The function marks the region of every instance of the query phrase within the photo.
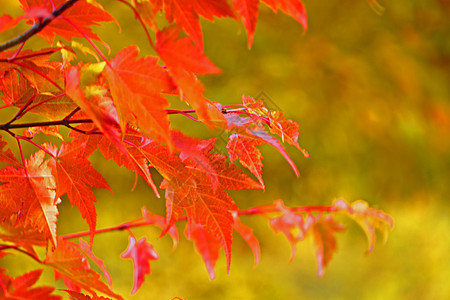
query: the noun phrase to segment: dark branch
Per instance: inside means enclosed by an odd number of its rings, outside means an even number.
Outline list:
[[[71,7],[74,3],[79,0],[69,0],[53,11],[50,15],[40,22],[33,25],[29,30],[17,37],[0,45],[0,52],[10,48],[23,42],[27,40],[32,36],[39,32],[43,29],[54,19],[60,15],[66,10]]]
[[[38,122],[27,123],[17,124],[6,124],[0,125],[0,130],[7,131],[11,130],[12,129],[16,129],[34,127],[56,126],[57,125],[70,126],[70,124],[78,124],[89,123],[93,123],[93,121],[89,119],[81,119],[79,120],[60,120],[56,121]]]

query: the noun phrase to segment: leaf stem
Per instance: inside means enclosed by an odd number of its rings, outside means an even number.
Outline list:
[[[148,40],[152,48],[155,49],[154,44],[152,40],[145,24],[136,8],[134,7],[129,3],[123,0],[117,0],[120,2],[126,5],[132,9],[137,19],[138,19],[142,26],[144,30]]]
[[[31,253],[28,252],[24,250],[20,249],[18,245],[8,245],[0,244],[0,251],[2,250],[13,249],[22,253],[25,254],[30,257],[37,262],[41,264],[42,264],[42,261],[36,256]]]
[[[14,61],[12,63],[28,69],[32,71],[41,76],[51,83],[60,90],[63,91],[65,90],[61,87],[54,81],[46,75],[37,69],[26,64],[20,62]]]
[[[85,39],[89,42],[94,49],[105,62],[109,65],[110,65],[109,61],[108,60],[100,50],[86,34],[82,31],[80,27],[79,27],[73,22],[68,18],[67,18],[64,16],[59,16],[61,17],[59,18],[64,20],[73,26],[76,30],[82,34]]]
[[[36,143],[29,138],[24,136],[16,135],[15,134],[15,138],[18,140],[23,140],[28,142],[39,148],[39,149],[43,151],[49,155],[53,158],[56,158],[52,153],[40,145]]]
[[[24,112],[31,104],[36,96],[36,94],[32,94],[34,95],[31,97],[30,98],[25,105],[23,105],[13,118],[8,122],[5,124],[10,124],[19,119],[23,116]]]

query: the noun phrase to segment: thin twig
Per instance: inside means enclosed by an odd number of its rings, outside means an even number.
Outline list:
[[[24,114],[39,106],[44,104],[50,101],[63,96],[66,94],[64,93],[62,93],[47,99],[43,101],[31,106],[27,108],[25,112],[22,114]]]
[[[13,118],[8,122],[5,124],[10,124],[19,119],[23,116],[24,112],[31,104],[36,96],[36,94],[32,94],[34,95],[31,97],[30,98],[25,105],[23,105]]]
[[[61,16],[60,18],[64,20],[74,27],[91,45],[94,49],[107,64],[110,65],[109,61],[108,60],[100,50],[86,34],[86,33],[83,32],[79,26],[78,26],[68,18]]]
[[[80,107],[75,108],[71,113],[69,113],[66,117],[65,116],[63,120],[67,121],[74,115],[79,111],[80,111]]]
[[[154,224],[154,221],[139,221],[143,218],[135,220],[128,222],[126,222],[116,226],[99,229],[94,231],[95,234],[108,232],[113,231],[119,231],[128,230],[131,228],[140,227]],[[280,211],[273,207],[253,207],[248,209],[237,211],[237,214],[241,216],[244,215],[263,215],[269,213],[279,213]],[[336,211],[335,207],[331,206],[299,206],[301,207],[288,208],[292,211],[299,212],[305,212],[309,213],[314,212],[331,212]],[[59,236],[64,239],[68,239],[77,238],[90,235],[92,231],[85,231],[81,232]],[[187,216],[182,216],[176,220],[176,222],[181,221],[187,220]]]
[[[63,91],[65,90],[61,87],[54,81],[46,75],[39,70],[26,64],[20,62],[14,61],[12,63],[28,69],[38,74],[44,78],[51,83],[60,90]]]
[[[42,261],[36,256],[31,253],[28,252],[24,250],[20,249],[18,245],[5,245],[1,244],[0,246],[0,250],[4,250],[11,249],[15,250],[27,255],[39,263],[42,263]]]
[[[144,30],[148,40],[150,44],[153,49],[155,48],[154,44],[152,40],[145,24],[135,7],[134,7],[129,3],[123,0],[117,0],[120,2],[126,5],[132,9],[135,14],[136,18],[138,19],[142,26]]]
[[[31,140],[32,139],[24,136],[17,135],[14,137],[18,140],[23,140],[28,142],[39,148],[39,149],[43,151],[49,155],[54,158],[57,158],[52,153],[40,145]]]

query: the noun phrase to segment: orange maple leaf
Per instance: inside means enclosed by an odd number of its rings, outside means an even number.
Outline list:
[[[78,1],[69,9],[65,11],[62,15],[76,25],[80,31],[64,19],[58,17],[51,22],[41,31],[36,34],[42,37],[51,45],[52,45],[57,34],[66,40],[71,41],[73,37],[88,37],[100,41],[102,40],[91,30],[90,26],[95,25],[99,25],[99,22],[109,22],[113,21],[117,22],[110,14],[103,9],[99,3],[92,4],[86,1]],[[39,7],[48,9],[48,11],[52,11],[60,6],[67,1],[63,0],[55,0],[51,1],[41,0],[20,0],[23,10],[28,11],[33,8]]]

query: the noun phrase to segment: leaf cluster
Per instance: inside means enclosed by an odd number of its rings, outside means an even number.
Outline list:
[[[298,177],[297,167],[284,148],[285,143],[292,145],[308,158],[308,153],[298,145],[299,126],[296,122],[286,119],[282,112],[269,110],[261,100],[244,95],[241,103],[225,106],[204,97],[204,88],[197,76],[221,72],[204,54],[200,16],[211,21],[218,17],[227,17],[242,21],[248,33],[248,47],[252,45],[260,0],[206,1],[169,0],[133,1],[117,0],[127,6],[141,24],[150,46],[158,55],[140,57],[137,45],[126,46],[113,57],[108,57],[99,49],[105,44],[91,28],[103,22],[117,22],[98,2],[77,0],[21,0],[22,15],[15,17],[6,14],[0,17],[0,32],[11,29],[24,20],[31,26],[25,33],[0,45],[0,97],[3,103],[1,109],[16,108],[17,112],[9,121],[0,125],[0,130],[17,141],[20,158],[14,155],[9,144],[0,135],[0,161],[8,165],[0,170],[0,258],[11,251],[17,251],[54,270],[55,277],[63,280],[71,297],[76,299],[101,298],[97,293],[119,299],[123,298],[112,290],[111,277],[103,263],[91,250],[95,235],[104,232],[127,229],[130,233],[129,244],[121,258],[132,259],[135,273],[133,294],[142,286],[145,275],[151,272],[150,261],[158,259],[158,254],[144,236],[138,240],[130,229],[139,226],[156,226],[172,237],[175,249],[178,242],[180,225],[185,224],[184,233],[203,258],[210,278],[215,278],[214,266],[223,248],[229,271],[234,231],[241,235],[253,251],[256,265],[260,256],[259,242],[252,229],[241,222],[241,215],[257,215],[266,218],[274,231],[283,233],[292,245],[292,258],[297,243],[309,235],[313,236],[320,277],[336,250],[335,234],[345,228],[334,216],[339,213],[348,215],[363,228],[368,238],[370,252],[375,241],[375,228],[386,233],[393,224],[390,217],[360,201],[349,204],[341,199],[328,206],[289,208],[280,199],[271,204],[240,210],[228,192],[232,190],[265,189],[261,147],[267,144],[275,148],[286,160]],[[166,216],[158,216],[143,208],[141,218],[114,227],[98,230],[93,188],[111,189],[105,179],[92,165],[88,158],[98,150],[104,158],[131,170],[151,187],[155,195],[165,199]],[[43,270],[36,270],[15,278],[10,277],[5,269],[0,269],[0,297],[5,298],[56,298],[51,287],[32,288]],[[225,154],[215,151],[216,138],[201,140],[171,128],[170,117],[176,114],[229,133]],[[78,208],[90,231],[62,236],[57,234],[58,208],[63,198]],[[302,2],[297,0],[262,0],[275,12],[280,10],[294,18],[306,29],[306,13]],[[43,49],[26,49],[27,40],[36,36],[43,37],[49,46]],[[167,95],[175,96],[192,108],[187,110],[172,110]],[[60,142],[37,143],[34,139],[36,135],[56,137]],[[19,122],[27,114],[36,114],[40,121],[29,123]],[[31,143],[37,151],[28,155],[22,150],[22,143]],[[92,56],[96,62],[86,62],[78,58],[79,52]],[[150,169],[157,171],[163,179],[155,184]],[[82,239],[76,243],[68,240],[89,235],[89,244]],[[167,24],[162,26],[156,17],[164,14]],[[45,257],[38,256],[37,248],[46,248]],[[107,282],[91,266],[89,261],[100,269]],[[83,38],[83,44],[73,38]],[[83,295],[83,290],[93,296]]]

